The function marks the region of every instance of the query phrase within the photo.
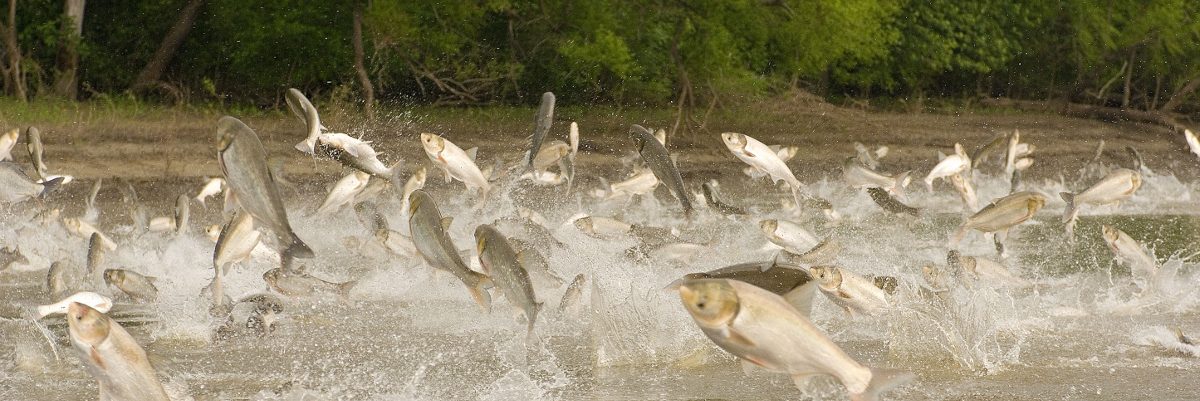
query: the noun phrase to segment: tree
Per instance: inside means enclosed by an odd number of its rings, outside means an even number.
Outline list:
[[[364,5],[360,2],[356,2],[353,17],[353,32],[352,39],[354,51],[354,65],[359,83],[363,90],[364,98],[364,110],[369,117],[374,117],[373,109],[375,98],[373,87],[365,65],[365,59],[363,43],[363,35],[362,30]]]
[[[86,0],[65,0],[63,15],[62,26],[60,31],[56,78],[53,87],[53,93],[58,96],[73,100],[77,97],[79,61],[79,54],[78,50],[81,40]]]
[[[7,23],[0,23],[0,33],[7,59],[3,66],[4,85],[6,93],[15,97],[22,101],[27,101],[27,96],[24,72],[21,65],[22,55],[18,42],[18,31],[16,25],[17,0],[9,0]]]
[[[194,25],[199,11],[206,0],[189,0],[180,12],[176,21],[171,27],[154,53],[130,86],[131,90],[153,86],[160,83],[163,73],[176,52],[183,43]]]

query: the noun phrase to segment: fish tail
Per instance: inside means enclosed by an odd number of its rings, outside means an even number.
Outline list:
[[[291,242],[287,249],[283,252],[287,257],[306,259],[315,257],[313,250],[306,245],[302,240],[293,233],[291,236]]]
[[[43,191],[38,195],[40,199],[45,199],[48,194],[56,190],[60,185],[64,179],[64,177],[59,177],[57,178],[43,182]]]
[[[1063,219],[1062,220],[1064,223],[1075,219],[1079,210],[1075,201],[1075,194],[1068,192],[1061,192],[1060,195],[1066,203],[1066,207],[1064,213]]]
[[[805,195],[801,189],[800,185],[790,185],[792,194],[795,204],[797,210],[803,210],[803,200],[805,199]]]
[[[485,312],[491,313],[491,298],[487,288],[492,287],[493,286],[492,281],[488,276],[480,274],[474,284],[468,283],[468,290],[475,301],[483,308]]]
[[[533,334],[534,325],[536,321],[537,316],[543,307],[543,302],[539,302],[534,305],[529,317],[527,315],[527,331],[529,334]]]
[[[891,389],[912,381],[915,377],[912,373],[904,371],[878,368],[871,368],[871,379],[864,391],[851,394],[850,399],[853,401],[877,401],[882,393]]]

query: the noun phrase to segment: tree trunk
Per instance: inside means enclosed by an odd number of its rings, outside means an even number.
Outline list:
[[[82,37],[82,25],[85,13],[86,0],[64,0],[64,17],[63,25],[60,31],[61,35],[57,59],[57,73],[53,87],[53,93],[57,96],[72,100],[77,98],[77,89],[79,61],[78,47]]]
[[[353,17],[353,33],[354,65],[360,85],[362,86],[364,99],[364,110],[368,117],[374,117],[374,111],[373,107],[375,100],[374,90],[367,70],[365,66],[365,56],[364,54],[362,25],[363,19],[363,6],[360,4],[355,7]]]
[[[6,23],[0,23],[0,35],[4,44],[7,59],[3,69],[5,92],[23,101],[27,100],[24,76],[21,66],[22,56],[17,38],[16,19],[16,0],[9,0],[9,7]]]
[[[1179,91],[1175,92],[1159,110],[1161,112],[1174,112],[1183,102],[1187,97],[1198,89],[1200,89],[1200,76],[1196,76],[1184,85]]]
[[[1133,71],[1135,67],[1136,47],[1130,50],[1129,63],[1129,67],[1126,73],[1124,83],[1124,91],[1121,106],[1122,109],[1128,109],[1130,105],[1132,88],[1132,81]]]
[[[160,81],[169,63],[175,53],[185,40],[197,17],[200,9],[204,3],[204,0],[189,0],[181,11],[177,20],[167,33],[151,58],[137,76],[129,89],[133,90],[144,87],[149,87]]]

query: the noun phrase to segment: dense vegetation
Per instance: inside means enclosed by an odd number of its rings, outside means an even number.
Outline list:
[[[0,29],[5,92],[11,96],[81,98],[125,94],[179,101],[224,101],[277,105],[285,88],[296,87],[321,96],[437,104],[534,103],[542,91],[555,90],[561,102],[672,105],[703,109],[738,99],[798,88],[849,103],[883,97],[918,105],[925,97],[971,99],[984,97],[1053,100],[1167,113],[1200,111],[1200,98],[1193,95],[1200,82],[1200,2],[1193,0],[841,0],[487,0],[465,1],[350,0],[336,1],[270,0],[145,0],[130,2],[77,0],[10,3]],[[82,29],[73,31],[71,14],[82,15]]]

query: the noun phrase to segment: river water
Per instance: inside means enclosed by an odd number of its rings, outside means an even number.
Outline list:
[[[555,273],[566,281],[582,272],[587,278],[581,305],[560,313],[558,305],[567,285],[544,280],[534,289],[545,306],[532,337],[498,295],[491,315],[481,312],[455,278],[380,249],[349,208],[331,216],[308,217],[321,201],[320,191],[338,178],[328,177],[284,190],[295,230],[318,254],[305,263],[310,273],[330,281],[361,280],[348,297],[287,298],[283,318],[271,335],[216,339],[199,290],[210,280],[213,244],[201,228],[222,222],[217,199],[204,208],[194,203],[191,231],[181,236],[132,232],[129,219],[111,182],[102,190],[100,226],[120,243],[104,263],[158,277],[159,302],[133,306],[121,300],[112,314],[142,343],[170,392],[179,399],[212,400],[562,400],[844,399],[844,389],[831,379],[819,379],[801,391],[786,376],[762,371],[744,372],[735,359],[704,338],[667,284],[687,273],[771,258],[775,253],[757,227],[762,218],[794,219],[820,238],[835,237],[845,246],[837,264],[856,273],[896,276],[901,282],[894,309],[880,316],[851,318],[818,293],[812,320],[861,363],[916,372],[916,381],[888,393],[885,399],[910,400],[1200,399],[1200,347],[1179,343],[1174,328],[1200,338],[1200,271],[1191,256],[1200,251],[1197,185],[1166,174],[1151,175],[1134,198],[1118,207],[1085,207],[1073,244],[1065,241],[1060,218],[1064,205],[1055,194],[1035,219],[1016,229],[1009,243],[1008,268],[1037,284],[1032,288],[1008,289],[986,285],[953,291],[943,303],[920,297],[922,264],[945,264],[947,239],[963,218],[957,194],[941,182],[931,194],[917,181],[910,188],[910,203],[923,209],[921,218],[891,215],[878,208],[865,193],[845,186],[836,171],[809,189],[833,202],[842,219],[833,224],[817,212],[794,215],[777,205],[788,193],[743,176],[731,156],[728,165],[712,166],[727,200],[754,210],[750,217],[728,218],[703,208],[688,223],[670,198],[606,201],[587,194],[600,184],[584,178],[570,197],[555,189],[520,189],[510,181],[482,208],[457,183],[447,184],[432,170],[427,185],[445,215],[456,217],[450,231],[460,249],[472,249],[474,226],[517,214],[518,205],[540,211],[563,246],[539,248]],[[24,307],[49,302],[44,286],[47,266],[58,260],[83,267],[87,243],[56,223],[44,224],[32,218],[36,204],[12,206],[0,219],[0,243],[21,248],[30,261],[0,275],[0,400],[96,399],[97,389],[67,341],[62,317],[41,320],[57,338],[57,353],[22,313]],[[686,264],[627,258],[635,238],[593,239],[563,221],[580,212],[656,227],[675,227],[683,239],[710,247]],[[1139,293],[1100,237],[1100,224],[1113,224],[1153,250],[1165,277],[1152,293]],[[233,298],[266,291],[261,273],[278,265],[277,257],[266,251],[234,269],[228,279]],[[169,215],[168,205],[180,191],[196,191],[199,180],[180,182],[137,182],[154,215]],[[1083,171],[1085,177],[1024,183],[1026,187],[1048,194],[1082,189],[1108,168]],[[82,213],[82,192],[92,183],[81,180],[48,204],[70,217]],[[1008,192],[1004,179],[981,172],[976,179],[982,203]],[[384,194],[381,208],[394,230],[407,232],[406,216],[393,195]],[[974,232],[960,246],[964,254],[997,259],[991,241]],[[620,180],[623,170],[585,171],[585,175]]]

